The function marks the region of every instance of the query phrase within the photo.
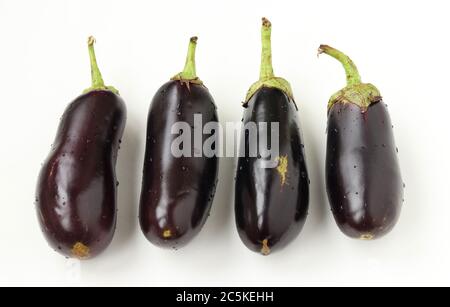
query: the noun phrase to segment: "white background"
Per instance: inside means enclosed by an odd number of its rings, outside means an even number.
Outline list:
[[[449,70],[448,1],[309,1],[154,1],[0,1],[0,139],[0,285],[218,285],[450,285],[450,187]],[[191,244],[177,252],[158,249],[147,242],[137,225],[137,210],[143,160],[147,109],[154,93],[170,77],[182,69],[189,36],[198,35],[197,72],[215,97],[221,121],[240,121],[243,110],[240,105],[248,88],[259,77],[260,19],[264,15],[272,21],[273,58],[275,73],[290,81],[300,110],[311,182],[310,214],[302,234],[285,249],[268,257],[252,253],[241,243],[235,228],[233,212],[234,159],[221,159],[219,184],[211,215],[203,230]],[[86,40],[92,33],[97,39],[96,49],[99,64],[106,82],[118,88],[128,107],[128,120],[117,167],[119,181],[119,219],[115,238],[109,249],[97,259],[79,264],[65,259],[49,249],[39,229],[33,203],[37,175],[53,140],[60,117],[68,103],[91,83]],[[391,112],[404,180],[406,184],[405,204],[398,226],[386,237],[373,243],[349,240],[339,232],[329,209],[324,184],[326,105],[331,94],[345,85],[344,71],[336,61],[326,56],[317,59],[316,50],[320,43],[327,43],[348,53],[358,65],[364,82],[372,82],[380,89]]]

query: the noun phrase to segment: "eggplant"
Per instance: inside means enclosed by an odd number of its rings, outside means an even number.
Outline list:
[[[215,137],[218,129],[213,129],[207,133],[200,132],[201,136],[196,140],[195,132],[202,130],[208,125],[212,125],[217,128],[218,120],[215,102],[208,90],[196,75],[195,60],[195,51],[198,37],[191,37],[184,70],[159,88],[152,101],[148,112],[147,136],[139,214],[140,226],[146,238],[152,243],[161,247],[177,249],[184,246],[198,234],[209,215],[214,196],[217,183],[218,169],[218,155],[209,156],[204,153],[202,145],[209,139]],[[174,154],[172,148],[181,137],[187,137],[195,142],[181,142],[177,148],[182,148],[183,155]],[[190,129],[173,130],[175,126],[183,123]],[[217,145],[218,137],[212,146]],[[197,122],[196,118],[200,118],[202,122]]]
[[[319,47],[319,54],[324,53],[340,61],[346,70],[347,86],[332,96],[328,104],[327,147],[326,156],[326,180],[327,192],[332,211],[337,224],[343,233],[350,237],[365,240],[371,240],[381,237],[392,230],[399,218],[403,200],[404,186],[401,175],[390,115],[379,91],[374,85],[362,82],[357,68],[350,58],[343,53],[329,46],[323,45]]]
[[[116,214],[117,184],[115,169],[119,147],[126,120],[126,107],[117,90],[109,86],[105,86],[97,64],[94,49],[94,37],[89,37],[88,45],[91,64],[92,86],[70,103],[62,116],[52,149],[41,169],[36,189],[36,207],[41,228],[50,246],[63,255],[84,260],[94,257],[106,249],[112,240],[116,223]]]
[[[283,247],[293,240],[300,232],[306,220],[309,202],[309,182],[304,149],[299,121],[297,117],[297,107],[295,103],[290,85],[286,80],[274,76],[272,65],[271,42],[271,22],[263,17],[262,26],[262,50],[260,74],[260,79],[250,87],[244,105],[243,124],[240,141],[241,151],[236,172],[235,195],[235,218],[239,235],[244,244],[251,250],[266,255]],[[264,137],[268,137],[268,142],[273,148],[278,142],[279,156],[263,155],[261,148],[261,141]],[[255,124],[258,147],[258,155],[252,154],[251,145],[256,139],[252,137],[246,128],[250,124]],[[266,123],[270,133],[277,123],[280,134],[274,137],[260,124]]]

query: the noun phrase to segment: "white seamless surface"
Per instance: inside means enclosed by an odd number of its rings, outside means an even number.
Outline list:
[[[0,285],[217,285],[450,285],[450,236],[449,157],[450,143],[448,123],[449,110],[448,93],[449,78],[448,1],[378,1],[374,4],[358,1],[170,1],[0,1],[0,103],[1,107],[0,198]],[[252,253],[241,243],[235,228],[233,211],[234,159],[221,158],[218,188],[210,217],[203,230],[191,244],[177,252],[159,249],[149,244],[139,230],[137,217],[144,149],[147,109],[155,91],[183,66],[189,36],[198,35],[197,72],[215,98],[221,122],[241,120],[241,103],[249,86],[259,77],[260,19],[264,15],[272,21],[273,64],[276,74],[290,80],[300,111],[311,183],[310,214],[301,235],[284,250],[266,258]],[[89,86],[90,79],[86,38],[92,34],[97,38],[97,56],[105,81],[119,89],[128,106],[128,119],[117,168],[120,183],[118,227],[113,243],[105,253],[92,261],[80,263],[64,259],[49,248],[40,231],[33,204],[37,174],[54,138],[59,119],[68,103]],[[389,236],[375,242],[363,242],[347,239],[337,228],[330,212],[324,185],[326,106],[330,95],[344,86],[344,73],[337,61],[325,56],[317,60],[316,49],[322,43],[330,44],[349,54],[359,67],[363,80],[375,84],[382,93],[392,116],[403,176],[406,186],[405,203],[399,224]]]

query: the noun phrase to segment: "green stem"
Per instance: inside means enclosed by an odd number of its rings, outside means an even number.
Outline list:
[[[190,80],[197,79],[195,61],[195,54],[198,37],[191,37],[190,40],[188,48],[188,53],[187,53],[185,65],[183,71],[178,75],[180,79],[185,80]]]
[[[260,80],[264,80],[269,79],[274,77],[274,74],[272,64],[271,38],[271,24],[269,20],[265,18],[262,18],[261,36],[262,46],[261,60],[260,73]]]
[[[260,77],[258,81],[251,85],[250,89],[248,90],[244,104],[248,102],[258,90],[264,87],[271,88],[275,88],[280,90],[284,92],[290,99],[294,100],[291,88],[289,82],[284,79],[280,77],[275,77],[273,70],[272,63],[271,38],[271,24],[269,20],[265,18],[262,18],[261,36],[262,46],[261,56]]]
[[[91,68],[92,84],[91,88],[94,89],[100,89],[105,88],[105,85],[101,74],[97,64],[94,48],[95,38],[91,36],[88,39],[88,47],[90,59]]]
[[[357,67],[349,57],[340,51],[327,45],[321,45],[319,48],[319,54],[324,53],[336,59],[341,62],[346,72],[347,86],[358,85],[356,84],[361,84],[361,78],[358,71]]]
[[[90,60],[91,70],[92,83],[91,87],[88,88],[83,91],[84,94],[88,93],[92,91],[104,90],[105,91],[110,91],[118,95],[119,95],[119,93],[117,89],[116,89],[112,86],[105,86],[103,79],[97,64],[94,48],[95,38],[91,36],[88,39],[88,48]]]

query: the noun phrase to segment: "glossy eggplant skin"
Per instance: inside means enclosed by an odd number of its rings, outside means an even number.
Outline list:
[[[391,120],[386,105],[381,101],[371,105],[364,111],[357,105],[350,103],[335,103],[328,112],[328,128],[326,166],[326,179],[328,196],[335,219],[341,231],[350,237],[362,239],[374,239],[382,236],[390,231],[398,220],[402,204],[403,194],[403,185],[399,165]]]
[[[163,85],[157,92],[152,101],[148,116],[147,137],[140,207],[140,226],[147,239],[152,243],[161,247],[177,249],[187,244],[199,232],[206,221],[213,201],[217,182],[218,168],[218,156],[206,157],[202,152],[202,148],[194,148],[194,129],[191,130],[191,157],[175,157],[171,152],[172,142],[180,135],[171,133],[172,125],[178,122],[187,122],[190,127],[194,128],[194,114],[202,114],[202,131],[205,124],[209,122],[217,123],[218,119],[215,103],[207,88],[202,85],[172,80]],[[202,134],[202,144],[212,135]],[[194,151],[202,153],[201,157],[194,157]]]
[[[98,90],[79,96],[69,105],[62,117],[51,152],[41,170],[38,181],[36,196],[38,218],[43,232],[50,245],[57,251],[67,257],[86,259],[96,256],[106,248],[112,240],[116,223],[116,193],[117,185],[115,169],[120,140],[122,136],[126,119],[126,108],[122,99],[117,95],[109,91]]]
[[[309,198],[309,182],[301,133],[295,103],[281,90],[274,88],[262,87],[250,99],[244,112],[243,125],[241,136],[241,148],[245,148],[246,157],[240,157],[238,161],[235,189],[235,217],[239,235],[244,244],[250,249],[265,255],[283,247],[299,234],[305,222],[308,210]],[[244,129],[245,125],[250,122],[258,123],[265,122],[270,123],[279,122],[279,156],[287,159],[287,171],[284,172],[278,168],[261,168],[260,162],[261,156],[253,157],[248,156],[249,136]],[[265,133],[268,138],[268,144],[272,142],[270,133],[264,132],[258,128],[258,135]]]

